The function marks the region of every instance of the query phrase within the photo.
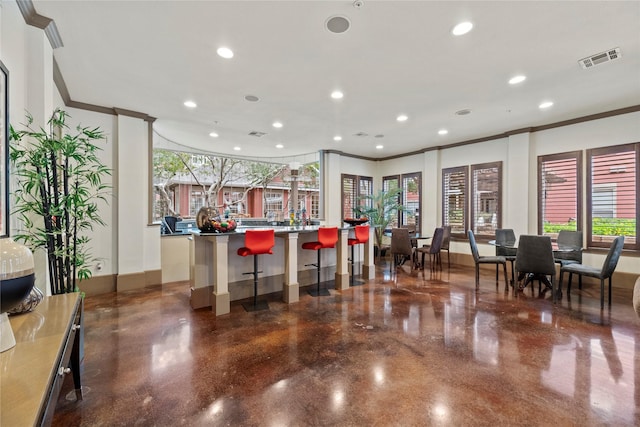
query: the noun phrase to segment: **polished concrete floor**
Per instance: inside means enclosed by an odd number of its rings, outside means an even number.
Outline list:
[[[399,267],[394,275],[379,267],[375,281],[322,297],[312,297],[302,291],[300,302],[289,305],[279,301],[279,295],[270,296],[270,310],[249,313],[233,302],[231,314],[216,318],[209,310],[191,310],[187,283],[178,283],[141,290],[87,297],[85,304],[85,357],[83,367],[84,401],[75,402],[71,381],[66,380],[54,418],[54,426],[392,426],[640,426],[640,322],[631,306],[631,291],[615,289],[612,309],[599,310],[599,287],[572,290],[571,300],[553,306],[549,296],[527,289],[517,297],[497,284],[491,271],[482,272],[480,291],[475,290],[473,269],[446,265],[443,272],[409,271],[408,266]]]

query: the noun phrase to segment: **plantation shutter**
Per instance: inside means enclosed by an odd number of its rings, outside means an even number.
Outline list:
[[[369,196],[373,195],[373,177],[359,177],[358,187],[359,186],[358,196]],[[370,200],[366,200],[359,202],[367,207],[372,207],[372,200],[368,199]]]
[[[387,192],[391,190],[395,189],[399,187],[400,178],[396,175],[397,176],[391,176],[383,177],[383,191]],[[397,228],[399,225],[399,219],[397,214],[393,215],[389,223],[388,228]],[[400,199],[398,199],[398,203],[400,203]]]
[[[413,229],[417,232],[420,232],[419,216],[421,199],[421,172],[401,175],[402,185],[402,205],[406,208],[400,212],[401,216],[401,226],[405,226]]]
[[[355,213],[354,213],[353,209],[356,205],[356,197],[357,199],[356,188],[357,190],[356,183],[357,177],[353,175],[342,174],[342,218],[354,217]]]
[[[495,229],[501,227],[501,162],[471,165],[471,173],[472,195],[473,199],[471,216],[472,222],[472,228],[475,234],[479,236],[495,236]]]
[[[587,241],[589,246],[598,247],[609,247],[614,238],[621,235],[625,236],[625,248],[638,249],[637,236],[637,230],[639,203],[637,190],[639,185],[638,169],[640,144],[629,144],[625,145],[588,150],[588,168],[587,189],[588,201],[587,205],[588,213]]]
[[[538,202],[539,216],[538,233],[542,235],[549,235],[555,238],[560,230],[569,230],[573,231],[582,230],[581,201],[581,168],[581,151],[565,153],[538,157]]]
[[[461,237],[466,235],[467,227],[467,181],[468,166],[442,169],[443,195],[443,224],[451,227],[451,234]]]

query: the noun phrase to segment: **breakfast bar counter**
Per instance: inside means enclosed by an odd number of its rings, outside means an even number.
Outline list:
[[[252,228],[238,227],[234,232],[224,233],[206,233],[194,232],[189,254],[190,264],[191,308],[196,309],[210,306],[217,316],[229,313],[231,301],[246,298],[252,295],[251,281],[246,279],[242,274],[252,270],[251,261],[237,255],[237,249],[244,245],[244,231]],[[319,226],[273,226],[260,229],[271,228],[275,230],[276,242],[272,255],[265,255],[260,257],[259,295],[281,291],[285,303],[293,303],[299,301],[299,287],[315,283],[315,270],[304,266],[316,262],[315,255],[301,250],[302,242],[316,240]],[[324,276],[334,270],[335,290],[349,289],[349,265],[348,236],[353,227],[344,227],[338,226],[338,242],[335,249],[324,250],[322,263]],[[371,228],[369,241],[364,245],[363,256],[355,256],[356,260],[362,260],[362,275],[365,280],[372,279],[375,274],[373,242],[373,228]]]

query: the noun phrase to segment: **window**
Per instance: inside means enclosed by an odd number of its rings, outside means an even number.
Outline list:
[[[582,190],[582,155],[580,151],[543,156],[538,156],[538,233],[542,235],[550,235],[555,238],[560,230],[582,230],[581,200]]]
[[[495,229],[501,227],[501,193],[502,171],[502,162],[489,163],[476,165],[471,165],[471,190],[472,198],[471,221],[471,227],[475,234],[479,236],[495,236]]]
[[[587,244],[591,247],[604,247],[608,248],[615,237],[621,235],[625,236],[625,249],[639,249],[637,238],[637,227],[640,202],[638,198],[638,190],[640,178],[637,172],[640,161],[640,143],[586,150],[588,162],[587,169]]]
[[[466,235],[467,229],[467,182],[468,166],[449,168],[442,170],[443,194],[443,224],[451,227],[451,234],[455,236],[462,237]]]
[[[383,191],[388,191],[401,187],[402,191],[399,196],[398,202],[404,206],[405,210],[393,215],[389,224],[388,228],[399,227],[406,227],[415,228],[416,232],[420,232],[420,223],[419,218],[421,207],[421,187],[422,177],[420,172],[401,175],[396,175],[383,177]]]
[[[214,153],[174,151],[166,148],[153,148],[153,183],[152,212],[154,221],[159,221],[163,216],[177,214],[186,219],[194,218],[201,206],[212,206],[221,216],[227,209],[230,214],[261,218],[269,211],[281,217],[286,206],[288,191],[291,186],[291,165],[295,163],[299,169],[299,190],[305,194],[316,193],[317,201],[319,196],[321,178],[317,152],[292,158],[282,158],[277,161],[264,161],[257,159],[224,157]],[[272,199],[268,207],[265,203],[265,193],[273,193],[267,198]],[[318,200],[315,208],[312,215],[318,215]],[[307,201],[307,214],[313,202]],[[171,141],[163,141],[163,145],[173,145]]]
[[[189,216],[194,217],[197,213],[204,205],[204,201],[205,199],[203,193],[200,191],[191,191],[191,197],[189,211]]]
[[[389,176],[383,177],[383,191],[386,192],[394,189],[399,188],[400,178],[397,174],[393,176]],[[392,215],[388,228],[396,228],[400,226],[397,214]],[[401,203],[400,198],[397,203]]]
[[[276,215],[280,215],[283,210],[283,194],[282,189],[278,191],[267,191],[265,195],[266,206],[265,210],[267,214],[272,213]]]
[[[401,176],[402,188],[403,190],[401,195],[402,199],[402,204],[406,209],[400,212],[401,225],[404,226],[415,229],[416,232],[420,232],[420,225],[419,216],[421,205],[421,173],[419,172]]]
[[[365,195],[373,195],[373,181],[372,177],[368,177],[344,174],[342,174],[342,218],[354,217],[354,208],[359,204],[358,198]]]

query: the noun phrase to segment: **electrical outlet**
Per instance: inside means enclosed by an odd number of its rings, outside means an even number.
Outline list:
[[[101,271],[103,267],[102,263],[98,262],[100,263],[97,263],[95,267],[96,271]]]

